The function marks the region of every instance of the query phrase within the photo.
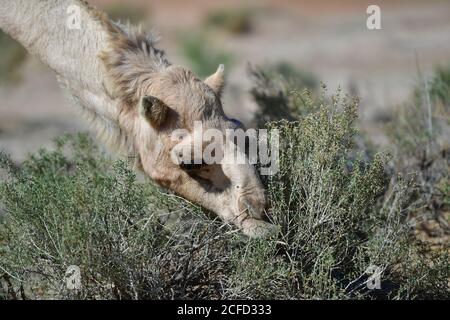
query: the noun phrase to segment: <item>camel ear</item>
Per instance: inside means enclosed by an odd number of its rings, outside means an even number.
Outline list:
[[[210,76],[205,80],[205,83],[220,97],[222,94],[225,83],[224,74],[224,65],[220,64],[216,72]]]
[[[162,101],[155,97],[151,96],[144,96],[141,101],[140,108],[140,113],[154,128],[159,129],[164,123],[167,118],[169,109]]]

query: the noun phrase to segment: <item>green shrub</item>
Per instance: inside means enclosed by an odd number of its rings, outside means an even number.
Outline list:
[[[448,97],[450,81],[448,76],[450,72],[445,69],[438,69],[430,81],[421,79],[410,100],[394,109],[390,120],[386,126],[386,132],[395,153],[394,164],[394,170],[405,173],[415,173],[416,189],[415,198],[417,209],[410,213],[417,221],[431,222],[439,226],[440,231],[435,233],[446,235],[450,234],[449,224],[442,221],[447,220],[446,215],[450,210],[448,199],[448,183],[450,175],[450,144],[448,138],[450,134],[450,101]]]
[[[249,9],[242,9],[238,10],[222,10],[214,12],[209,14],[206,21],[206,25],[207,27],[211,26],[222,29],[232,34],[244,34],[250,32],[252,29],[253,24],[251,10]]]
[[[411,229],[406,222],[406,214],[410,206],[411,182],[400,177],[393,179],[385,172],[386,156],[379,153],[370,164],[354,156],[354,143],[357,100],[342,99],[339,93],[332,98],[333,103],[329,105],[323,100],[315,101],[309,92],[295,97],[304,103],[302,110],[310,110],[300,120],[293,122],[280,121],[268,124],[270,129],[278,129],[280,133],[280,173],[266,178],[266,183],[271,206],[271,220],[282,228],[281,235],[277,242],[255,241],[248,244],[244,256],[241,250],[232,256],[234,263],[228,291],[232,298],[337,299],[360,298],[377,298],[448,297],[449,264],[445,252],[436,257],[435,269],[428,264],[433,259],[419,250],[411,236]],[[382,269],[381,290],[368,290],[365,283],[368,279],[366,272],[371,265]],[[413,260],[414,268],[416,283],[411,280],[403,268],[409,267]],[[422,277],[418,275],[420,268]]]
[[[316,92],[318,88],[317,81],[314,76],[307,72],[301,71],[286,63],[280,63],[272,66],[258,67],[250,67],[249,72],[253,82],[253,86],[250,91],[253,98],[258,105],[259,109],[255,116],[257,126],[263,126],[267,122],[283,120],[294,121],[315,110],[305,109],[305,103],[301,100],[303,96],[299,92],[307,95],[312,92]]]
[[[231,66],[233,60],[231,54],[215,47],[211,43],[206,34],[192,34],[184,36],[180,38],[181,44],[181,51],[196,74],[201,77],[205,77],[214,73],[220,64],[224,64],[227,69]]]
[[[16,168],[5,154],[0,157],[5,179],[0,181],[0,200],[6,207],[6,217],[0,225],[0,294],[9,298],[147,299],[192,298],[228,299],[233,298],[264,299],[285,299],[449,298],[450,261],[446,250],[430,251],[427,244],[417,244],[407,219],[411,206],[413,186],[410,179],[391,175],[385,170],[388,157],[380,153],[371,161],[363,160],[355,149],[354,143],[358,101],[337,94],[330,98],[324,95],[317,99],[308,92],[291,97],[305,115],[292,122],[284,120],[266,124],[272,135],[278,130],[280,137],[280,171],[276,175],[263,177],[270,203],[270,220],[280,226],[279,238],[251,240],[216,220],[207,219],[202,210],[146,181],[139,181],[124,161],[112,161],[98,150],[86,136],[59,138],[53,151],[43,150]],[[65,272],[70,264],[80,266],[82,274],[82,288],[78,291],[67,290],[64,280]],[[365,283],[372,281],[367,272],[374,265],[381,273],[381,289],[369,289]]]
[[[448,111],[450,108],[450,66],[446,67],[446,68],[442,67],[437,69],[433,78],[431,81],[430,90],[430,94],[434,102],[441,103],[446,106]]]
[[[450,208],[450,180],[448,179],[445,181],[443,181],[440,187],[440,190],[444,196],[443,201],[445,206],[447,206],[447,208]]]
[[[221,235],[214,234],[215,228],[207,228],[212,222],[202,218],[201,210],[176,197],[166,194],[151,184],[137,182],[134,175],[123,161],[112,162],[98,151],[87,137],[83,135],[75,138],[58,139],[55,151],[42,151],[25,162],[20,169],[16,170],[6,156],[2,155],[2,167],[8,171],[7,179],[0,183],[1,201],[6,205],[8,214],[1,226],[0,239],[0,275],[3,274],[3,284],[10,293],[22,292],[26,298],[138,299],[159,298],[200,297],[215,286],[214,281],[208,281],[212,269],[217,268],[221,261],[210,260],[210,252],[219,253],[222,249],[213,247],[221,245]],[[64,278],[65,272],[69,265],[80,266],[82,274],[82,290],[75,292],[66,289]],[[170,230],[165,227],[162,219],[171,212],[197,216],[194,223],[179,222]],[[206,281],[210,286],[199,287],[198,283]],[[186,267],[191,262],[192,268]]]
[[[449,134],[450,122],[450,69],[441,69],[436,70],[435,74],[429,80],[420,78],[413,95],[408,101],[399,106],[395,107],[389,123],[387,125],[387,134],[398,149],[408,157],[421,152],[434,152],[436,148],[448,147],[445,143],[447,139],[441,137]]]
[[[287,62],[279,62],[279,63],[272,65],[267,66],[263,69],[271,74],[272,78],[276,78],[277,76],[281,80],[285,82],[285,86],[289,87],[292,90],[299,90],[308,89],[314,92],[318,89],[319,83],[316,77],[311,73],[304,70],[300,70],[291,64]]]

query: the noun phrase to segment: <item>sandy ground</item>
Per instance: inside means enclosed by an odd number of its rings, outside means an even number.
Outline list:
[[[205,15],[219,8],[243,6],[257,11],[253,32],[247,35],[233,36],[223,33],[218,33],[215,41],[234,56],[234,64],[229,73],[224,105],[227,113],[244,121],[250,121],[256,108],[248,95],[249,81],[246,73],[247,63],[260,64],[287,61],[298,67],[314,73],[333,90],[339,85],[346,89],[353,86],[362,99],[361,117],[367,124],[381,110],[390,108],[407,98],[417,79],[417,61],[423,74],[429,74],[435,66],[450,63],[450,1],[377,1],[382,10],[382,30],[369,31],[366,27],[366,14],[367,2],[363,0],[321,1],[267,0],[242,2],[237,0],[223,1],[210,1],[204,0],[188,1],[175,0],[171,1],[133,1],[149,9],[151,24],[157,27],[163,39],[160,44],[167,52],[171,62],[185,64],[177,40],[181,31],[202,29]],[[0,87],[0,148],[10,153],[16,161],[21,161],[27,154],[51,143],[52,138],[64,132],[74,132],[85,129],[83,124],[57,84],[52,73],[34,59],[29,59],[22,69],[23,79],[20,85]],[[111,0],[90,1],[100,6],[111,4]]]

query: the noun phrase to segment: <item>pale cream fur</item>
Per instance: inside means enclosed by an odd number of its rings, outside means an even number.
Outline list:
[[[264,191],[255,169],[250,165],[208,165],[193,171],[187,170],[171,161],[170,152],[176,143],[171,134],[175,129],[185,129],[193,135],[194,121],[201,121],[205,129],[212,128],[224,131],[235,126],[224,114],[220,99],[224,85],[224,67],[220,66],[215,74],[202,81],[190,71],[178,66],[171,65],[166,59],[163,51],[155,48],[155,38],[138,28],[113,23],[102,13],[79,0],[0,0],[0,27],[55,71],[60,82],[66,87],[102,140],[122,154],[136,158],[136,165],[157,183],[218,214],[223,220],[238,225],[248,236],[262,236],[273,230],[272,226],[261,220],[266,202]],[[67,27],[68,6],[79,6],[81,14],[81,28],[75,31]],[[150,119],[156,109],[143,110],[142,99],[147,96],[158,101],[157,119]],[[229,155],[226,147],[225,158]]]

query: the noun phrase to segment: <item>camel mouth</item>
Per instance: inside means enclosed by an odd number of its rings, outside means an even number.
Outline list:
[[[228,191],[236,194],[235,200],[240,213],[245,213],[254,218],[267,220],[268,204],[264,195],[260,195],[260,190],[256,186],[250,189],[246,186],[237,185],[233,185],[229,177],[226,176],[221,166],[214,164],[212,165],[201,164],[197,165],[192,165],[184,166],[188,169],[184,170],[208,192],[222,193]]]

